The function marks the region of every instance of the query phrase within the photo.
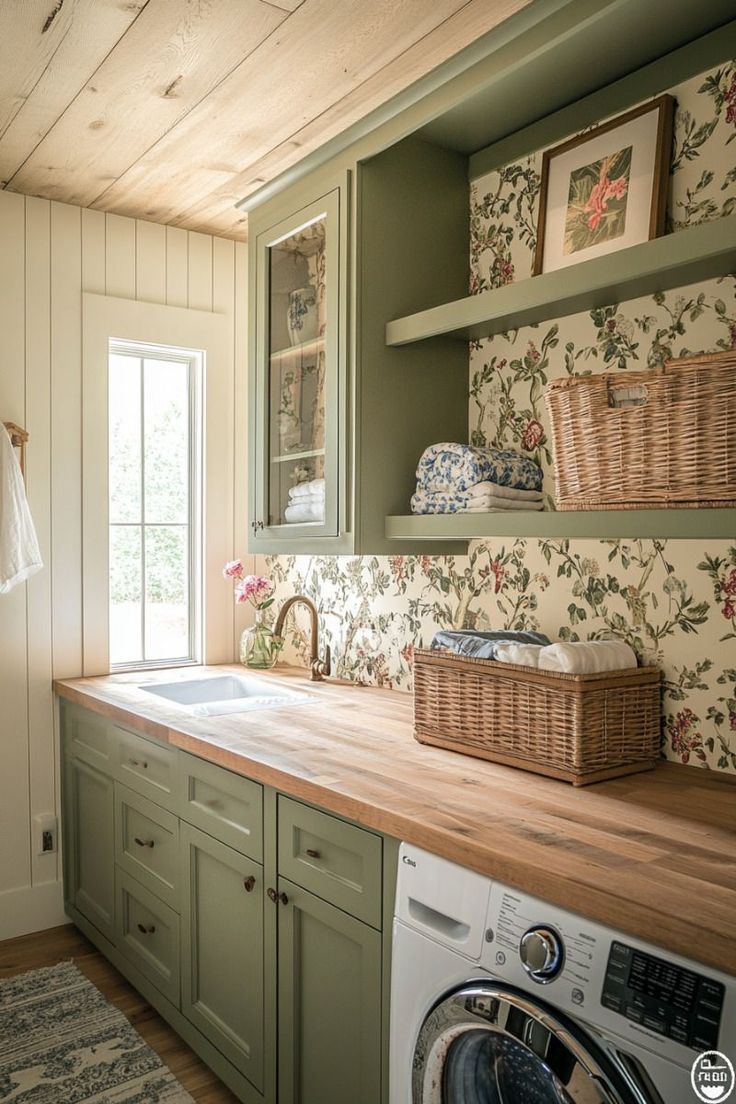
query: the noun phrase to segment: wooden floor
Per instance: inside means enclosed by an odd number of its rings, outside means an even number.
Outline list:
[[[0,978],[73,959],[77,966],[113,1005],[119,1008],[198,1104],[237,1104],[237,1099],[201,1061],[150,1005],[81,933],[70,924],[34,934],[0,942]]]

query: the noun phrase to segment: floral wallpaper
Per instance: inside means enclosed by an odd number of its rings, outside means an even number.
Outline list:
[[[410,691],[413,647],[427,644],[439,627],[540,628],[553,638],[573,640],[615,634],[627,640],[643,660],[659,664],[664,676],[663,753],[670,759],[736,773],[736,542],[548,540],[473,542],[466,557],[267,557],[265,568],[275,579],[277,602],[297,590],[310,595],[318,605],[338,676]],[[548,380],[569,374],[655,367],[668,357],[736,347],[736,278],[728,277],[506,333],[470,346],[469,440],[521,449],[539,462],[545,473],[546,508],[554,508],[554,471],[543,392]],[[671,90],[677,102],[669,211],[670,230],[736,211],[736,64],[731,62]],[[478,292],[530,276],[536,233],[541,151],[478,180],[472,188],[470,216],[471,292]],[[297,623],[289,658],[306,659],[305,625]]]

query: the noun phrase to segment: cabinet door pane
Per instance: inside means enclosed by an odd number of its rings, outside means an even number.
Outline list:
[[[70,901],[103,935],[113,942],[114,898],[114,813],[112,780],[79,760],[70,758],[66,760],[65,815],[67,819],[65,864],[67,875],[67,890]]]
[[[182,822],[181,837],[183,851],[182,972],[182,1012],[260,1091],[263,1081],[263,1000],[264,978],[263,915],[263,875],[261,866],[204,833]]]
[[[279,1103],[289,1104],[380,1104],[381,1066],[381,936],[377,931],[284,879],[279,879],[279,890],[287,895],[287,905],[279,905],[279,954],[278,977],[279,1017]]]

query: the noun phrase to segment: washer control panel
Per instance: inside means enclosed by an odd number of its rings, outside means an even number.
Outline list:
[[[614,939],[611,944],[601,998],[602,1006],[652,1031],[698,1050],[717,1049],[720,1023],[726,989],[722,983]]]

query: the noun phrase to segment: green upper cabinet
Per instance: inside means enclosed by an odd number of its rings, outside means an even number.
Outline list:
[[[344,353],[346,292],[343,270],[347,238],[345,223],[348,194],[347,180],[255,236],[255,344],[251,376],[251,487],[253,548],[259,550],[335,549],[348,526],[345,497],[345,436],[346,358]]]

